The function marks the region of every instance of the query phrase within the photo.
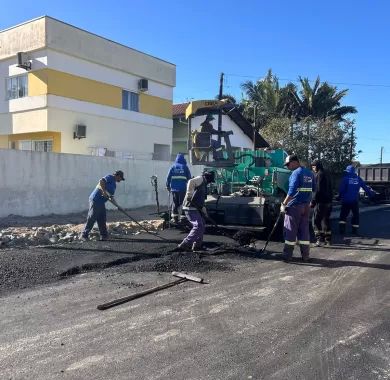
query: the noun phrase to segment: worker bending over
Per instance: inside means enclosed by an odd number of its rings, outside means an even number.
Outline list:
[[[116,188],[116,183],[125,180],[123,172],[124,171],[118,170],[112,174],[107,175],[101,179],[89,197],[89,209],[86,223],[83,231],[81,237],[84,241],[88,240],[89,234],[96,222],[97,222],[100,234],[100,240],[102,241],[107,240],[108,236],[106,221],[106,212],[105,203],[114,196]]]
[[[191,250],[196,251],[202,248],[203,237],[205,230],[205,223],[202,214],[208,214],[204,206],[205,200],[207,196],[207,185],[210,183],[215,181],[215,173],[210,171],[211,172],[205,172],[200,176],[195,177],[189,180],[187,185],[187,189],[185,197],[185,202],[183,207],[186,217],[193,227],[186,238],[178,245],[177,249],[184,251]]]

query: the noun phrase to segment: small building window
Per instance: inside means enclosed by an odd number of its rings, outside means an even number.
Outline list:
[[[160,144],[154,144],[153,160],[158,160],[169,161],[171,158],[170,149],[170,145]]]
[[[22,140],[20,141],[19,142],[19,150],[39,151],[42,152],[52,152],[53,145],[53,141],[51,140]]]
[[[122,90],[122,109],[124,109],[132,111],[139,112],[139,97],[138,93],[131,92],[126,90]]]
[[[28,85],[27,74],[22,75],[8,78],[6,78],[7,98],[7,100],[20,98],[25,97],[28,95]]]

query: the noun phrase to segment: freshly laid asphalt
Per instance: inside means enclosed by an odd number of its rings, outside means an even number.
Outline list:
[[[0,379],[168,379],[390,379],[390,206],[381,206],[361,213],[361,232],[364,237],[336,236],[333,247],[311,248],[312,263],[303,263],[297,258],[288,264],[281,261],[282,243],[271,242],[267,253],[263,255],[237,247],[233,241],[224,237],[206,236],[206,244],[210,251],[200,253],[184,253],[170,252],[184,235],[176,230],[163,231],[164,241],[145,234],[102,242],[92,242],[23,249],[7,249],[0,251]],[[97,310],[97,305],[175,280],[171,271],[185,272],[205,279],[206,284],[187,282],[104,311]],[[265,241],[258,241],[255,246],[260,249]]]

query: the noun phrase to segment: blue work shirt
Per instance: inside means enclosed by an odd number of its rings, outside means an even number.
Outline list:
[[[362,187],[369,197],[376,195],[372,190],[368,188],[364,181],[355,173],[355,168],[351,165],[349,165],[344,172],[344,175],[341,181],[339,188],[339,192],[340,198],[343,203],[353,203],[359,201],[359,191]]]
[[[290,200],[287,206],[291,206],[299,204],[309,204],[312,198],[312,193],[315,189],[315,178],[313,173],[309,170],[303,167],[299,167],[293,171],[289,178],[289,186],[288,195],[294,199]]]
[[[106,191],[112,195],[114,195],[116,188],[116,183],[115,176],[111,174],[109,174],[101,179],[105,180],[106,186]],[[102,195],[102,192],[98,184],[89,197],[89,200],[98,203],[103,203],[107,202],[108,199]]]
[[[191,174],[186,161],[183,154],[179,153],[176,158],[175,163],[171,167],[168,173],[166,181],[166,187],[171,189],[172,192],[183,192],[186,190],[187,182],[191,177]]]

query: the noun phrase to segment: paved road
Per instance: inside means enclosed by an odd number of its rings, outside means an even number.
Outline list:
[[[362,231],[364,238],[338,238],[334,248],[312,248],[313,263],[303,264],[298,259],[289,264],[280,261],[281,243],[270,243],[269,255],[260,257],[230,252],[204,255],[168,253],[174,242],[161,242],[139,235],[139,241],[120,241],[58,247],[54,249],[38,248],[22,251],[12,250],[2,251],[0,257],[0,275],[9,274],[10,267],[17,268],[7,286],[3,286],[0,307],[0,379],[7,379],[224,379],[390,379],[390,323],[389,318],[390,270],[390,206],[362,213]],[[203,277],[210,283],[203,285],[189,282],[103,312],[96,309],[98,304],[173,280],[169,272],[178,269]],[[167,239],[181,239],[178,234],[164,233]],[[25,274],[32,273],[30,282]],[[24,290],[18,284],[18,280],[23,283]]]

